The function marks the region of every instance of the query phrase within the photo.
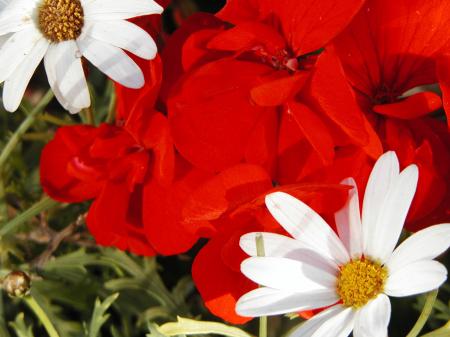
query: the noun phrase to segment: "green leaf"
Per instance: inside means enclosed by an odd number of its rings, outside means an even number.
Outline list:
[[[446,337],[450,336],[450,321],[448,321],[446,325],[438,329],[426,334],[421,336],[422,337]]]
[[[59,203],[53,200],[48,197],[44,197],[28,209],[10,221],[0,226],[0,238],[15,231],[19,226],[33,217],[40,213],[53,207]]]
[[[89,327],[88,333],[88,337],[97,337],[103,324],[107,321],[110,316],[109,314],[106,314],[106,312],[113,303],[118,297],[120,293],[116,293],[109,296],[102,302],[97,298],[95,304],[94,309]]]
[[[19,313],[16,317],[15,321],[13,322],[8,323],[15,332],[18,337],[34,337],[32,330],[32,326],[27,326],[24,320],[24,313]]]
[[[194,320],[178,317],[178,321],[165,324],[158,328],[161,333],[168,336],[174,336],[183,334],[187,335],[204,334],[215,334],[223,336],[232,337],[252,337],[251,335],[244,331],[238,328],[229,326],[222,323],[201,321]]]
[[[147,337],[168,337],[160,332],[158,327],[156,324],[152,323],[148,323],[148,328],[150,332],[150,333],[145,336]]]

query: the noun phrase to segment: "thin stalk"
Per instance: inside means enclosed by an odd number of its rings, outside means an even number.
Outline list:
[[[265,253],[264,242],[262,234],[258,233],[256,236],[256,242],[257,256],[261,257],[265,256]],[[268,323],[267,316],[261,316],[259,322],[259,337],[267,337],[268,327]]]
[[[3,178],[3,177],[0,171],[0,223],[5,222],[8,220],[8,216],[6,200],[6,193]]]
[[[57,202],[53,200],[48,197],[44,197],[44,198],[16,217],[2,226],[0,229],[0,238],[1,238],[10,232],[14,230],[20,225],[29,219],[46,210],[51,208],[57,204]]]
[[[420,315],[418,319],[413,327],[406,337],[417,337],[425,325],[431,313],[434,306],[434,304],[437,298],[438,290],[434,290],[434,291],[428,293],[426,299],[424,306]]]
[[[47,332],[49,336],[50,337],[60,337],[58,333],[48,316],[35,299],[30,295],[24,298],[25,303],[26,303],[35,314],[43,325]]]
[[[115,119],[116,111],[116,95],[114,85],[112,81],[107,82],[109,87],[108,87],[107,91],[109,94],[110,100],[109,100],[107,117],[106,120],[107,123],[113,123]]]
[[[59,126],[64,126],[71,125],[75,124],[73,122],[62,119],[47,113],[45,113],[37,117],[39,120]]]
[[[0,170],[2,169],[9,156],[12,152],[19,142],[21,138],[26,132],[33,124],[37,116],[48,104],[52,100],[54,96],[53,92],[50,89],[43,97],[39,103],[28,113],[26,109],[22,107],[22,109],[28,114],[24,120],[9,140],[3,149],[0,155]]]

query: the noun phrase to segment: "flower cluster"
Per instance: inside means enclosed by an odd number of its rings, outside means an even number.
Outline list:
[[[81,57],[85,57],[116,83],[116,121],[95,126],[80,125],[61,127],[42,152],[40,179],[46,194],[61,202],[92,201],[86,222],[97,243],[148,256],[178,254],[190,250],[201,238],[209,239],[194,258],[192,276],[208,310],[230,323],[241,324],[258,315],[312,310],[336,304],[299,330],[298,335],[327,318],[337,317],[343,336],[362,327],[351,308],[362,308],[358,317],[370,316],[373,311],[390,307],[386,295],[401,296],[433,289],[443,282],[445,268],[430,260],[448,247],[448,225],[439,247],[418,257],[413,254],[423,236],[433,236],[439,230],[425,227],[450,219],[450,140],[444,114],[450,114],[450,15],[450,3],[445,0],[302,0],[227,0],[225,7],[216,14],[197,13],[184,20],[171,36],[162,31],[160,17],[146,15],[160,13],[163,8],[151,0],[17,0],[0,2],[0,34],[3,38],[0,50],[0,81],[4,81],[3,99],[6,110],[16,110],[30,77],[43,57],[50,85],[62,106],[73,113],[91,105]],[[426,269],[435,280],[400,289],[404,269],[411,273]],[[268,256],[247,259],[246,253],[256,256],[255,236],[249,232],[272,232],[264,235]],[[393,251],[405,222],[405,229],[418,233]],[[365,192],[361,224],[358,196]],[[307,265],[313,276],[295,271]],[[72,13],[62,19],[58,10]],[[309,286],[313,292],[297,293]],[[300,242],[280,236],[289,234]],[[282,260],[293,252],[295,258]],[[379,205],[386,201],[387,212]],[[376,329],[386,329],[387,321]]]

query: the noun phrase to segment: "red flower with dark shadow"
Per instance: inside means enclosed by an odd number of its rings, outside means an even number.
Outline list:
[[[239,248],[239,240],[242,235],[249,232],[259,231],[282,232],[282,228],[275,221],[267,210],[264,204],[264,196],[274,191],[285,191],[303,200],[320,213],[331,215],[345,204],[348,188],[341,185],[307,184],[288,185],[274,188],[270,176],[262,167],[248,164],[239,164],[225,170],[208,180],[193,192],[187,201],[183,211],[185,222],[198,228],[209,229],[203,234],[211,237],[210,241],[201,249],[194,260],[192,272],[194,281],[208,309],[214,314],[229,322],[236,324],[242,324],[252,319],[237,315],[235,311],[235,305],[238,298],[248,291],[258,286],[247,279],[240,271],[240,264],[246,257],[245,253]]]
[[[186,161],[176,155],[174,150],[168,122],[165,116],[150,107],[154,104],[161,79],[161,63],[157,60],[148,63],[150,73],[154,75],[154,81],[149,81],[146,88],[142,88],[134,106],[129,110],[119,109],[116,125],[103,124],[98,127],[80,125],[63,127],[57,130],[55,138],[47,144],[42,153],[40,170],[41,182],[45,192],[54,199],[64,202],[79,202],[93,199],[87,218],[87,225],[98,244],[115,247],[143,255],[153,255],[157,253],[167,255],[185,252],[199,239],[194,230],[183,225],[181,219],[181,206],[190,193],[205,177],[204,173],[191,167]]]
[[[369,138],[364,119],[361,115],[352,95],[343,97],[339,95],[341,85],[348,86],[339,63],[334,56],[325,52],[318,56],[314,53],[324,46],[337,34],[343,30],[362,5],[363,1],[355,0],[342,2],[326,0],[300,2],[291,0],[275,1],[228,1],[226,7],[216,16],[224,20],[222,25],[215,25],[192,34],[182,47],[182,62],[185,73],[169,95],[168,103],[169,117],[176,146],[183,156],[196,166],[209,171],[218,171],[241,162],[261,165],[268,170],[274,179],[281,182],[295,182],[303,162],[301,158],[307,152],[314,152],[324,165],[332,163],[335,147],[350,144],[366,146]],[[374,158],[381,154],[381,146],[364,148]],[[331,64],[323,61],[334,57],[334,69],[323,68]],[[283,164],[276,163],[279,158]]]
[[[407,222],[406,228],[414,231],[440,221],[447,221],[450,213],[448,206],[450,187],[449,175],[450,161],[449,135],[444,121],[433,118],[429,115],[442,107],[442,98],[427,86],[438,83],[440,78],[444,78],[445,71],[436,71],[443,56],[450,48],[450,17],[442,14],[450,11],[450,2],[443,0],[428,1],[410,0],[393,1],[385,0],[368,0],[349,26],[333,42],[333,48],[329,48],[329,53],[336,53],[341,60],[346,76],[359,103],[362,112],[371,123],[371,143],[382,143],[384,151],[395,150],[403,168],[415,162],[419,168],[419,180],[418,189]],[[445,97],[446,89],[441,80],[441,86]]]

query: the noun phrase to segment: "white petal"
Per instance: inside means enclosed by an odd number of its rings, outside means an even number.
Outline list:
[[[39,65],[44,56],[49,44],[45,38],[43,38],[37,42],[34,47],[19,66],[15,69],[14,74],[5,81],[3,91],[3,101],[6,110],[11,112],[16,111],[19,106],[27,86],[38,65]]]
[[[336,305],[324,311],[305,322],[292,332],[288,337],[346,337],[351,333],[354,324],[355,312],[350,308],[345,308],[340,305]]]
[[[9,39],[3,44],[0,50],[0,83],[4,81],[12,75],[15,70],[24,60],[38,42],[42,39],[42,35],[32,26],[29,27],[11,35]]]
[[[127,19],[139,16],[155,14],[162,14],[163,8],[154,1],[150,0],[95,0],[90,2],[84,1],[83,4],[84,14],[86,20],[104,20]]]
[[[400,173],[397,179],[392,185],[387,194],[376,224],[374,229],[371,229],[372,236],[368,239],[365,251],[366,255],[383,262],[387,261],[394,249],[398,241],[400,235],[409,209],[416,190],[418,178],[418,169],[416,165],[410,165]]]
[[[391,304],[389,299],[385,294],[380,294],[378,297],[371,301],[359,310],[357,311],[355,319],[355,325],[353,333],[354,337],[386,337],[388,334],[388,325],[390,320],[391,310]]]
[[[264,244],[265,256],[272,257],[282,257],[308,263],[318,267],[332,274],[338,272],[338,265],[332,260],[327,259],[312,250],[311,247],[304,245],[302,242],[292,238],[273,233],[249,233],[242,236],[240,240],[240,246],[249,256],[257,256],[256,241],[257,235],[261,235]]]
[[[49,50],[45,57],[44,63],[51,87],[63,107],[72,113],[77,112],[90,105],[90,96],[83,69],[79,50],[75,41],[65,41],[50,46]]]
[[[17,32],[29,26],[34,25],[33,19],[33,15],[36,3],[36,0],[17,0],[13,1],[4,1],[4,3],[0,5],[0,35],[3,35],[9,33]]]
[[[329,289],[334,289],[336,282],[336,275],[331,274],[312,265],[285,258],[263,257],[252,257],[243,261],[241,265],[241,270],[244,275],[256,283],[268,287],[276,289],[294,291],[305,291]]]
[[[404,241],[400,246],[396,248],[392,255],[389,259],[386,264],[390,270],[396,270],[408,264],[421,260],[432,260],[447,250],[450,246],[450,224],[439,224],[441,225],[436,225],[426,228],[415,233]]]
[[[387,194],[394,182],[396,181],[399,174],[399,163],[395,152],[390,151],[382,155],[375,164],[370,175],[366,188],[364,196],[362,214],[363,249],[367,247],[369,239],[372,237],[376,227],[377,220],[379,216]]]
[[[277,315],[286,313],[297,312],[325,307],[336,303],[339,299],[334,290],[328,290],[314,291],[303,293],[284,291],[270,288],[262,287],[249,292],[241,297],[236,304],[236,311],[239,315],[249,317],[256,317],[270,315]]]
[[[340,183],[354,187],[349,192],[348,200],[345,206],[335,214],[335,219],[339,236],[341,240],[349,252],[351,257],[360,257],[363,251],[362,246],[362,228],[358,194],[356,183],[353,178],[347,178]]]
[[[144,59],[151,59],[155,58],[157,51],[157,47],[151,36],[145,31],[133,23],[123,20],[117,20],[113,21],[99,21],[88,24],[87,21],[83,33],[93,38],[126,50]]]
[[[113,80],[129,88],[141,88],[144,84],[144,76],[140,68],[136,64],[122,49],[86,36],[82,39],[77,40],[78,45],[83,55],[93,64]]]
[[[447,271],[444,265],[434,260],[422,260],[407,265],[397,270],[390,271],[390,273],[384,290],[387,295],[397,297],[402,297],[427,292],[438,288],[442,284],[444,283],[447,278]]]
[[[289,233],[296,239],[325,257],[335,261],[339,264],[344,264],[350,259],[347,251],[335,233],[325,221],[313,210],[308,206],[299,200],[288,194],[280,192],[276,192],[266,196],[265,201],[267,207],[272,215],[284,228]]]

